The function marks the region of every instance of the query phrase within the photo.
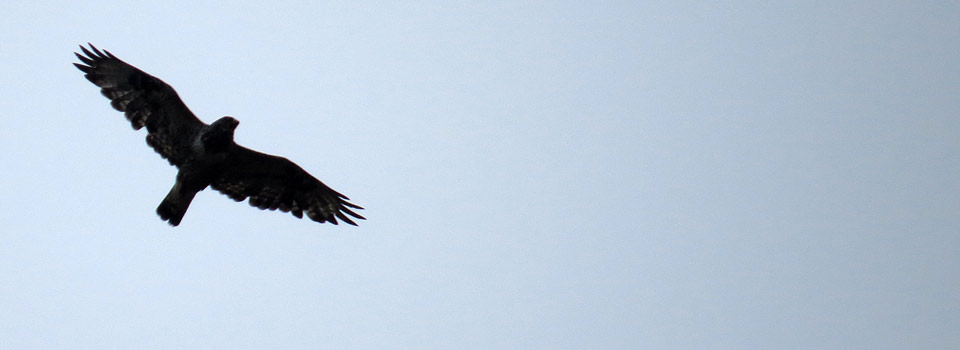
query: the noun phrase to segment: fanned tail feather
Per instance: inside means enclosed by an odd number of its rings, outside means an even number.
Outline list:
[[[182,184],[178,181],[157,208],[156,212],[164,221],[168,221],[171,226],[178,226],[180,223],[197,192],[193,191],[182,192]]]

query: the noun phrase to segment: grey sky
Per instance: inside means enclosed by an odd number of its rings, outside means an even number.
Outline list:
[[[0,3],[0,74],[3,78],[0,178],[0,348],[550,349],[943,349],[960,347],[960,141],[960,3],[943,1],[747,2],[491,2],[309,3],[279,1],[225,6],[213,3],[9,2]],[[280,213],[258,211],[211,190],[200,193],[179,227],[170,228],[153,213],[176,174],[71,64],[77,45],[88,41],[171,84],[199,118],[209,122],[228,114],[240,120],[235,139],[244,146],[288,157],[366,209],[359,227],[321,225]]]

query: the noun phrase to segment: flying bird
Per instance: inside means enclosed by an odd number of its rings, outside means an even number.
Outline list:
[[[89,49],[80,45],[83,55],[74,52],[82,63],[74,63],[87,79],[101,89],[101,93],[110,100],[113,108],[122,112],[136,130],[147,127],[146,143],[178,170],[175,183],[156,211],[160,218],[173,226],[179,225],[195,195],[209,186],[238,202],[249,198],[250,205],[263,210],[280,210],[301,218],[305,215],[316,222],[337,224],[339,220],[357,226],[351,218],[366,219],[350,209],[364,209],[350,202],[348,197],[332,189],[288,159],[251,150],[234,142],[234,131],[240,122],[229,116],[225,116],[208,125],[196,117],[187,107],[172,87],[164,82],[119,59],[106,50],[100,50],[88,43]]]

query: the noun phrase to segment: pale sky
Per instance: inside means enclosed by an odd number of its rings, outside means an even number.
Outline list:
[[[270,2],[222,5],[194,1],[149,3],[8,1],[0,4],[0,74],[3,78],[0,153],[0,349],[960,349],[960,5],[945,1],[715,2]],[[212,189],[199,193],[179,227],[171,228],[154,214],[177,174],[72,65],[79,44],[90,42],[172,85],[195,114],[208,123],[228,114],[240,120],[235,139],[244,146],[289,158],[366,209],[360,227],[324,225],[234,202]]]

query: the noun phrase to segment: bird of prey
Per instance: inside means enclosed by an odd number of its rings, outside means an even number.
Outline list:
[[[357,225],[351,218],[366,219],[350,209],[364,209],[349,202],[349,198],[329,187],[288,159],[255,151],[234,143],[234,131],[240,122],[229,116],[225,116],[208,125],[197,118],[187,107],[172,87],[164,82],[119,59],[106,50],[100,50],[88,43],[89,49],[80,45],[83,55],[74,52],[82,63],[73,63],[89,81],[100,88],[102,94],[110,100],[114,109],[123,112],[135,130],[147,127],[146,143],[178,169],[175,183],[156,211],[160,218],[173,226],[179,225],[195,194],[209,186],[238,202],[249,198],[250,205],[261,209],[280,210],[301,218],[305,215],[316,222],[338,224],[338,219],[352,225]]]

